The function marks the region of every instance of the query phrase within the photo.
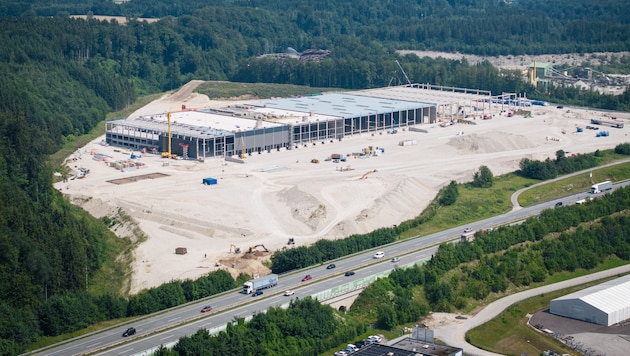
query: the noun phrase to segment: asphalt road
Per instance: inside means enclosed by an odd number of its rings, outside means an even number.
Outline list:
[[[295,291],[298,297],[309,296],[321,291],[330,289],[356,279],[386,271],[393,268],[392,257],[401,256],[401,264],[424,260],[430,257],[441,243],[459,239],[464,229],[468,227],[477,230],[518,222],[537,214],[544,209],[553,208],[558,201],[562,201],[563,205],[574,204],[577,199],[584,198],[588,193],[580,193],[557,200],[515,210],[505,214],[422,237],[413,238],[381,247],[372,251],[349,256],[328,263],[335,263],[337,267],[330,270],[325,268],[328,264],[280,276],[279,285],[264,291],[264,295],[256,297],[241,294],[238,290],[233,290],[205,300],[188,304],[137,319],[125,324],[102,330],[30,353],[41,355],[72,355],[95,354],[136,355],[163,345],[176,342],[181,337],[194,334],[200,328],[219,328],[234,320],[235,317],[248,317],[269,307],[287,305],[290,299],[282,295],[284,291],[290,289]],[[465,329],[456,328],[459,334],[452,332],[440,338],[454,345],[467,345],[464,339]],[[124,339],[121,335],[128,326],[136,327],[136,335]],[[471,325],[472,320],[481,320],[487,308],[463,325]],[[372,255],[377,251],[385,251],[385,258],[377,260]],[[200,313],[201,308],[206,305],[211,305],[214,310],[209,313]],[[307,273],[314,278],[306,283],[300,281]],[[347,270],[354,270],[356,275],[348,277],[343,275]],[[513,300],[513,295],[500,300]],[[492,313],[500,307],[492,307]]]

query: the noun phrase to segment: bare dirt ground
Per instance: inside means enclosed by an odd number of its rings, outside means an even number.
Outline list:
[[[103,136],[75,153],[67,162],[74,171],[84,168],[91,170],[87,177],[57,183],[55,187],[96,217],[114,216],[123,210],[132,220],[115,227],[118,236],[131,236],[136,225],[148,238],[136,248],[130,292],[134,293],[176,279],[193,279],[220,267],[234,273],[263,274],[269,271],[261,262],[271,253],[246,254],[247,248],[260,244],[273,251],[285,248],[289,238],[294,238],[298,246],[312,243],[319,239],[336,239],[367,232],[415,217],[428,205],[440,188],[452,180],[463,182],[471,180],[473,173],[482,165],[487,165],[496,176],[516,170],[521,158],[540,159],[554,157],[557,150],[578,153],[610,148],[628,141],[629,124],[623,129],[609,128],[610,136],[597,138],[592,130],[576,133],[576,127],[588,125],[592,117],[615,116],[628,122],[630,113],[606,113],[575,109],[549,107],[532,107],[532,118],[519,115],[509,118],[503,113],[490,120],[475,120],[475,125],[455,125],[448,127],[425,125],[428,133],[401,131],[395,135],[383,133],[345,138],[342,142],[327,142],[294,150],[257,154],[247,158],[245,164],[227,162],[220,158],[208,159],[204,162],[177,160],[164,161],[158,155],[145,155],[139,159],[146,167],[135,172],[122,172],[93,159],[95,153],[106,154],[117,160],[129,159],[130,151],[102,145]],[[175,94],[166,96],[138,110],[134,115],[144,115],[179,110],[184,103],[189,109],[225,105],[191,92],[200,81],[192,81]],[[384,150],[380,156],[339,163],[327,162],[323,159],[333,153],[350,154],[370,146]],[[161,178],[137,180],[127,184],[114,184],[107,181],[153,173],[165,175]],[[216,177],[218,185],[208,186],[200,184],[203,177]],[[401,140],[416,140],[417,145],[399,146]],[[175,254],[176,247],[186,247],[188,254]],[[232,245],[241,248],[241,254],[230,253]],[[365,179],[361,179],[364,173],[375,171]],[[319,164],[310,163],[313,158],[319,159]]]

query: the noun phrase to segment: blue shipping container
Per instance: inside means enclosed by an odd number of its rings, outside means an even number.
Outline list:
[[[203,178],[202,183],[205,185],[213,185],[217,184],[217,179],[215,178]]]

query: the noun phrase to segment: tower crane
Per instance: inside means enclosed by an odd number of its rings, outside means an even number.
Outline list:
[[[412,84],[409,78],[404,70],[402,66],[399,62],[398,60],[395,60],[397,64],[405,78],[408,84],[410,85]]]
[[[245,149],[244,136],[241,136],[241,152],[239,157],[242,159],[245,159],[247,156],[245,152]]]
[[[172,141],[171,128],[171,112],[167,112],[167,152],[162,152],[162,157],[165,158],[175,158],[173,154],[172,153],[172,149],[171,145]]]

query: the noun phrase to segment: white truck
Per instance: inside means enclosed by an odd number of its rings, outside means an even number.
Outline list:
[[[610,181],[606,181],[592,185],[590,193],[592,194],[596,194],[604,192],[610,190],[612,190],[613,186],[612,182]]]
[[[270,274],[265,276],[250,280],[244,283],[243,288],[243,294],[250,294],[262,289],[270,288],[276,286],[278,283],[278,274]]]

